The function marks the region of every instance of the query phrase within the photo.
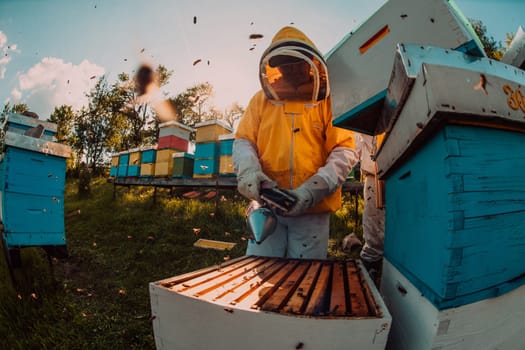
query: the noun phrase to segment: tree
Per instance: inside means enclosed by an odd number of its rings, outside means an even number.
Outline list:
[[[494,59],[499,60],[503,57],[504,50],[502,47],[501,42],[497,42],[492,36],[488,36],[486,27],[481,20],[473,19],[469,19],[470,23],[471,23],[472,27],[478,36],[484,47],[485,52],[488,57]]]
[[[5,115],[9,113],[23,114],[29,112],[29,108],[26,103],[21,103],[15,104],[11,106],[9,102],[5,104],[3,109],[2,114]]]
[[[74,144],[74,140],[75,136],[73,133],[75,117],[75,114],[71,106],[67,105],[62,105],[55,108],[48,119],[48,121],[57,124],[57,132],[56,134],[57,142],[65,144],[70,145]]]
[[[63,106],[56,107],[48,119],[48,121],[57,124],[57,132],[55,136],[57,140],[57,142],[63,144],[71,146],[75,145],[77,137],[74,132],[75,114],[71,106],[67,105],[61,105]],[[74,171],[79,155],[73,152],[72,157],[67,159],[66,164],[66,168],[69,173]]]
[[[210,101],[214,94],[213,87],[208,81],[189,88],[175,97],[169,100],[175,108],[180,119],[179,122],[192,127],[199,122],[215,119],[216,115],[213,111],[213,106],[211,106]]]
[[[234,102],[230,107],[226,109],[224,113],[222,118],[229,126],[233,128],[235,124],[236,120],[240,119],[244,113],[244,109],[238,102]]]
[[[88,98],[88,106],[82,108],[75,118],[75,130],[76,138],[74,146],[80,156],[78,162],[85,160],[87,167],[92,169],[95,174],[100,170],[103,163],[103,157],[108,150],[108,145],[110,145],[118,135],[119,131],[116,126],[118,123],[118,118],[114,118],[117,113],[118,104],[115,97],[114,92],[109,86],[104,75],[99,80],[94,88],[86,95]]]

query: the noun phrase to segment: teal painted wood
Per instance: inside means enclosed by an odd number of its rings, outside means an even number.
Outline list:
[[[194,164],[193,173],[199,175],[210,175],[217,174],[219,170],[219,158],[208,158],[204,159],[196,159],[194,160]]]
[[[525,200],[525,134],[493,129],[450,125],[443,128],[415,154],[386,179],[386,213],[385,256],[399,269],[439,308],[457,306],[498,295],[525,283]]]
[[[117,173],[118,167],[116,166],[112,166],[111,165],[110,170],[109,176],[114,177],[118,176],[117,175]]]
[[[124,165],[128,165],[129,161],[129,157],[130,157],[129,153],[125,153],[127,154],[120,154],[119,157],[119,163],[118,161],[119,166]]]
[[[140,165],[129,165],[127,171],[127,176],[140,176]]]
[[[203,143],[197,143],[195,146],[195,158],[216,158],[219,154],[220,147],[218,142],[207,142]]]
[[[6,147],[0,166],[1,219],[3,224],[6,241],[9,248],[16,247],[50,245],[65,245],[64,209],[65,158],[59,157],[15,147]]]
[[[128,165],[119,165],[117,171],[117,177],[124,177],[128,176]]]
[[[142,151],[141,156],[141,163],[155,163],[156,157],[156,150],[152,149],[148,150],[146,150]]]
[[[39,195],[48,195],[63,198],[65,179],[65,174],[66,164],[64,158],[44,154],[13,147],[8,147],[5,152],[4,160],[3,161],[6,165],[4,176],[4,185],[3,187],[6,191]]]
[[[63,218],[64,206],[64,201],[56,197],[48,196],[31,195],[12,192],[3,192],[3,199],[4,205],[3,210],[4,230],[7,234],[19,232],[33,232],[37,233],[46,232],[53,232],[64,233],[64,222]]]
[[[220,155],[232,155],[232,151],[234,139],[229,139],[227,140],[221,140],[220,143]]]

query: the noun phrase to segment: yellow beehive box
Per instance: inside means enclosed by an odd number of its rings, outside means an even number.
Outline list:
[[[232,155],[221,155],[220,158],[219,175],[222,176],[235,176],[235,173],[233,163]]]
[[[141,163],[141,151],[139,148],[129,149],[129,165],[140,165]]]
[[[172,164],[173,162],[173,154],[181,151],[173,149],[163,149],[161,150],[157,150],[156,159],[156,163],[160,163],[167,162]]]
[[[155,174],[155,163],[142,163],[140,167],[140,176],[144,176],[145,177],[150,176],[154,176]]]
[[[154,173],[155,171],[155,177],[160,177],[167,176],[171,177],[173,172],[173,161],[169,162],[160,162],[155,163],[155,168]]]
[[[112,154],[111,157],[111,166],[118,166],[119,164],[119,155],[117,152],[116,154]]]
[[[218,120],[214,120],[212,121],[208,121],[195,124],[196,132],[196,138],[195,142],[197,143],[214,141],[218,140],[219,135],[229,134],[233,132],[233,129],[228,125],[222,121]]]

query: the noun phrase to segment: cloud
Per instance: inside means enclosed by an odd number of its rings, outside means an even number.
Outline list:
[[[19,75],[18,80],[18,88],[12,91],[11,97],[14,102],[21,102],[26,103],[31,110],[37,113],[43,118],[47,118],[56,106],[64,105],[70,105],[75,109],[79,109],[88,103],[85,94],[94,87],[98,79],[92,79],[93,75],[98,78],[105,73],[105,68],[84,60],[78,65],[68,62],[64,62],[61,58],[45,57],[38,63],[29,69],[26,73]]]
[[[19,100],[21,98],[22,94],[19,90],[15,88],[11,92],[11,96],[12,96],[14,100]]]
[[[11,62],[12,58],[11,52],[15,52],[20,53],[18,49],[16,44],[8,44],[8,39],[6,35],[0,30],[0,50],[1,54],[0,59],[0,79],[5,79],[5,74],[7,70],[7,65]]]

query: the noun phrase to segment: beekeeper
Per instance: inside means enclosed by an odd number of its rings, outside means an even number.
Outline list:
[[[260,202],[260,187],[277,187],[289,190],[299,200],[289,212],[277,216],[278,222],[274,233],[259,244],[254,241],[249,241],[246,254],[251,255],[298,258],[327,258],[330,214],[341,206],[341,186],[358,160],[358,156],[354,149],[353,132],[332,126],[332,116],[328,75],[326,64],[321,54],[305,34],[293,27],[284,27],[274,37],[271,44],[260,57],[259,76],[262,89],[253,96],[237,128],[233,148],[233,160],[238,182],[238,191],[248,199]]]
[[[376,164],[373,158],[376,153],[378,145],[383,136],[373,136],[357,133],[356,136],[356,149],[360,157],[361,164],[361,172],[364,179],[363,190],[363,206],[362,221],[364,244],[360,253],[360,257],[365,267],[376,284],[381,273],[384,242],[385,218],[385,211],[382,204],[379,201],[380,195],[379,181],[376,175]]]

